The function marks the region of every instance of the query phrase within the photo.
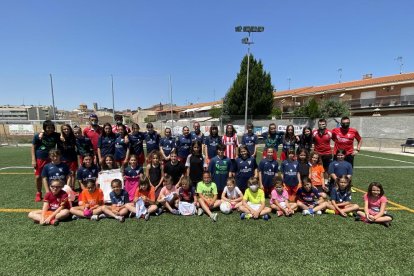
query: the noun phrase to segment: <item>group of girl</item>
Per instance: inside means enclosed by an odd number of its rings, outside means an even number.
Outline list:
[[[118,135],[113,134],[111,125],[105,124],[98,145],[97,158],[93,153],[92,148],[83,136],[80,128],[71,129],[69,125],[62,126],[62,134],[57,136],[45,125],[43,135],[34,138],[43,142],[53,136],[62,152],[62,159],[70,169],[71,173],[65,177],[50,178],[42,173],[46,191],[53,194],[54,190],[49,188],[54,180],[66,181],[69,186],[74,187],[73,157],[77,156],[82,165],[77,171],[77,178],[81,191],[78,201],[79,205],[70,209],[75,218],[82,217],[80,208],[92,210],[91,214],[87,211],[90,218],[97,219],[101,216],[111,216],[123,221],[126,213],[133,213],[139,198],[147,211],[142,217],[148,220],[151,213],[159,214],[164,209],[174,214],[179,212],[177,208],[181,193],[189,198],[193,198],[194,208],[198,208],[198,213],[206,213],[215,221],[218,215],[210,210],[221,205],[220,197],[226,199],[230,189],[232,195],[230,199],[231,208],[240,210],[243,218],[262,216],[265,220],[272,209],[280,216],[293,214],[295,210],[300,209],[304,215],[320,214],[324,210],[345,216],[359,208],[356,204],[350,204],[351,195],[346,192],[351,185],[352,169],[344,159],[344,152],[339,150],[327,173],[330,180],[325,182],[326,175],[318,153],[308,153],[311,146],[307,138],[312,130],[305,128],[301,137],[295,136],[293,126],[288,126],[284,136],[280,136],[283,147],[280,167],[275,157],[279,134],[271,129],[274,124],[269,125],[269,135],[266,140],[264,153],[265,157],[257,166],[255,155],[257,148],[247,141],[239,146],[233,126],[227,125],[225,137],[218,137],[218,130],[213,126],[209,138],[190,140],[190,146],[185,138],[189,131],[188,127],[183,127],[183,137],[178,137],[178,141],[169,143],[171,151],[165,150],[166,141],[158,148],[150,152],[147,157],[147,165],[143,169],[142,151],[137,151],[137,144],[142,145],[142,139],[136,139],[140,134],[138,125],[132,125],[132,133],[128,135],[124,125],[118,125]],[[82,204],[90,195],[83,195],[89,191],[98,195],[96,184],[99,171],[120,168],[124,176],[124,190],[117,188],[118,183],[113,183],[113,193],[122,192],[128,194],[127,198],[112,203],[126,208],[105,208],[99,197],[93,197],[92,203]],[[375,216],[365,210],[367,215],[356,214],[357,219],[371,221]],[[269,197],[271,209],[262,205],[261,190],[263,194],[263,204],[265,197]],[[381,217],[389,218],[379,206],[380,222],[384,222]],[[172,140],[171,133],[166,128],[166,138]],[[251,135],[253,126],[249,124],[247,133]],[[248,204],[249,198],[255,205],[255,209]],[[169,201],[164,198],[171,194],[175,194]],[[268,146],[269,139],[273,140],[274,146]],[[139,155],[131,154],[133,148]],[[295,144],[299,144],[299,148],[295,152]],[[59,155],[59,151],[51,151],[55,155]],[[174,188],[169,189],[169,181]],[[115,144],[115,151],[111,150]],[[280,168],[281,177],[278,177]],[[238,191],[235,195],[234,188]],[[331,201],[327,200],[330,195]],[[158,203],[162,208],[157,207]]]

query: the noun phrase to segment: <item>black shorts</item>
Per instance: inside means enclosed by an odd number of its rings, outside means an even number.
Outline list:
[[[330,154],[328,155],[321,155],[321,158],[325,172],[328,172],[329,166],[332,161],[332,155]]]

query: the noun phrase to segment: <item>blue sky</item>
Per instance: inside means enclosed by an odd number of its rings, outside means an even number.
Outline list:
[[[399,56],[403,56],[404,72],[414,72],[414,18],[412,14],[414,2],[410,0],[394,1],[376,0],[367,1],[355,0],[343,1],[323,0],[261,1],[229,0],[191,1],[187,0],[151,1],[48,1],[0,0],[0,82],[1,104],[51,104],[49,73],[53,75],[56,107],[70,110],[75,108],[82,102],[91,107],[93,102],[98,102],[99,106],[112,107],[110,74],[114,75],[115,109],[146,107],[160,102],[169,102],[169,74],[172,78],[173,102],[181,106],[187,102],[203,102],[222,98],[230,87],[239,69],[240,63],[248,48],[240,42],[246,34],[234,32],[235,25],[260,25],[265,27],[265,32],[253,34],[252,54],[263,62],[265,70],[271,73],[273,86],[279,90],[288,89],[288,78],[291,78],[291,88],[334,83],[339,81],[338,68],[342,68],[342,82],[360,79],[363,74],[371,73],[375,76],[399,74],[399,64],[395,59]]]

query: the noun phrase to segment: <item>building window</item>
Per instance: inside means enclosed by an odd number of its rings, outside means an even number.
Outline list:
[[[414,105],[414,87],[406,87],[401,89],[401,104],[404,105]]]
[[[371,107],[375,105],[376,91],[368,91],[366,92],[361,92],[360,101],[361,107]]]

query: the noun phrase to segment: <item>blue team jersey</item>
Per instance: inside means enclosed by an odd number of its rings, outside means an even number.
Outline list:
[[[62,163],[57,164],[49,163],[44,166],[41,176],[46,177],[49,185],[50,185],[51,181],[57,179],[61,180],[65,183],[68,176],[69,176],[70,172],[69,168],[66,164],[61,162]]]
[[[336,161],[331,162],[328,169],[328,173],[330,176],[333,172],[337,177],[341,177],[344,175],[352,175],[353,171],[352,166],[349,162],[345,161],[338,161],[334,160]]]
[[[254,157],[249,157],[245,160],[239,157],[235,160],[234,165],[233,171],[236,172],[236,183],[240,190],[244,191],[247,187],[247,182],[250,177],[254,176],[254,172],[257,167],[257,163]]]
[[[139,175],[144,173],[142,167],[138,166],[135,168],[131,168],[133,167],[129,166],[124,169],[124,174],[125,176],[134,177],[139,176]]]
[[[145,138],[147,150],[147,154],[148,154],[154,150],[159,150],[160,135],[156,132],[155,131],[151,133],[146,132],[148,133],[145,134]]]
[[[79,180],[85,183],[89,180],[97,181],[95,180],[98,178],[98,174],[99,170],[97,166],[96,165],[92,165],[92,166],[88,168],[83,166],[80,167],[77,172],[77,180]]]
[[[130,149],[130,153],[138,156],[142,153],[144,152],[143,145],[143,143],[145,139],[145,134],[141,132],[138,132],[134,134],[130,134],[128,137],[130,142],[129,141]]]
[[[282,145],[282,139],[284,135],[284,132],[283,132],[278,131],[273,134],[266,132],[262,134],[264,141],[265,145],[265,149],[272,148],[276,151],[278,151],[278,148],[281,143]]]
[[[173,149],[174,149],[176,145],[175,138],[171,137],[165,137],[160,140],[160,146],[162,149],[165,155],[166,156],[168,157]]]
[[[36,159],[40,159],[44,160],[48,159],[48,155],[50,150],[55,148],[59,140],[60,142],[60,134],[56,132],[51,133],[53,134],[48,135],[45,133],[43,133],[42,139],[39,138],[39,134],[35,134],[32,143],[34,146]]]
[[[241,144],[244,145],[246,145],[250,154],[254,154],[255,146],[257,144],[258,136],[252,133],[251,135],[247,133],[242,136]]]
[[[220,136],[216,136],[214,137],[210,135],[211,136],[206,136],[204,139],[204,144],[206,145],[207,149],[207,154],[209,159],[211,159],[217,155],[217,145],[221,144],[222,143],[222,139]]]
[[[202,144],[204,143],[204,134],[200,132],[198,136],[195,132],[196,131],[191,131],[190,134],[191,138],[191,142],[198,141]]]
[[[118,134],[115,140],[115,148],[114,159],[117,160],[121,160],[125,159],[128,147],[129,147],[125,140],[125,136],[120,137]]]
[[[331,190],[331,191],[330,195],[331,199],[338,203],[346,202],[350,202],[352,198],[351,191],[343,190],[345,191],[340,190],[335,187]]]
[[[281,165],[281,171],[283,175],[283,182],[287,185],[292,187],[296,186],[300,183],[299,182],[297,175],[298,171],[298,161],[294,161],[284,160]]]
[[[297,142],[296,139],[296,138],[293,140],[288,140],[284,138],[286,137],[283,137],[282,141],[283,147],[282,145],[282,150],[287,153],[289,150],[290,149],[295,150],[295,146]]]
[[[76,147],[77,155],[84,156],[85,156],[86,153],[92,154],[94,153],[93,148],[93,146],[90,139],[87,137],[83,137],[76,138]]]
[[[190,153],[191,141],[191,135],[183,136],[185,135],[180,135],[177,140],[176,142],[177,154],[178,157],[186,159]]]
[[[220,159],[219,156],[216,156],[211,159],[209,163],[208,170],[211,174],[214,183],[216,183],[218,191],[222,191],[226,185],[229,173],[231,170],[231,161],[228,157],[224,156],[223,159]]]
[[[262,178],[262,183],[265,187],[269,188],[273,186],[273,178],[277,175],[278,171],[278,162],[275,160],[262,159],[259,164],[258,168],[261,174]]]
[[[104,157],[109,154],[114,155],[115,151],[115,143],[116,137],[115,135],[112,135],[108,136],[100,136],[98,140],[98,148],[100,148],[101,152],[101,156]]]
[[[119,195],[112,191],[110,194],[110,196],[111,204],[119,206],[122,206],[129,202],[129,196],[128,192],[127,192],[123,189],[122,188]]]
[[[298,199],[299,200],[307,205],[313,205],[317,204],[317,200],[318,200],[320,196],[318,191],[319,190],[313,187],[312,188],[310,191],[306,191],[302,186],[301,188],[299,188],[296,194],[296,195]]]

